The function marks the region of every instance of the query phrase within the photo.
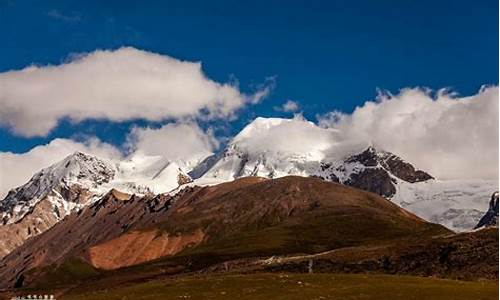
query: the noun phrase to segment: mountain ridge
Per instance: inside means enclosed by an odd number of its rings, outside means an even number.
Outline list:
[[[2,223],[0,227],[0,258],[22,243],[25,239],[40,233],[54,225],[71,212],[82,208],[112,189],[116,189],[127,193],[143,195],[169,192],[176,193],[186,185],[209,185],[248,176],[274,178],[293,175],[318,177],[328,181],[337,182],[379,194],[429,221],[443,224],[454,230],[471,230],[485,212],[483,196],[498,188],[496,183],[486,182],[458,183],[454,185],[436,180],[423,170],[419,170],[399,156],[371,145],[365,148],[358,145],[333,156],[329,151],[332,141],[322,136],[309,140],[310,145],[301,145],[297,149],[278,144],[291,139],[287,137],[276,140],[277,145],[268,145],[268,141],[281,134],[280,127],[297,125],[293,119],[257,118],[232,139],[220,152],[202,159],[197,157],[197,162],[171,161],[161,156],[151,156],[137,154],[119,161],[108,161],[81,152],[77,152],[35,174],[31,180],[21,187],[13,189],[0,204]],[[308,122],[312,135],[316,137],[314,124]]]

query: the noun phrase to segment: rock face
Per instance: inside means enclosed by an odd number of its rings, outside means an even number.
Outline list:
[[[489,208],[485,215],[481,218],[479,222],[476,226],[475,228],[490,227],[497,227],[498,225],[499,211],[499,194],[500,193],[496,192],[491,196],[491,199],[489,203]]]
[[[327,168],[323,168],[316,175],[323,177],[327,174],[326,178],[341,178],[339,181],[344,184],[372,192],[388,198],[392,197],[396,192],[396,185],[401,181],[412,183],[426,181],[434,178],[422,170],[416,170],[413,166],[394,154],[384,151],[377,151],[374,147],[370,147],[358,154],[352,155],[339,164],[339,162],[335,162],[329,163]]]

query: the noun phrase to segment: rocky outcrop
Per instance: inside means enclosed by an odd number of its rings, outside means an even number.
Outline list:
[[[386,171],[380,168],[371,168],[363,170],[362,172],[352,174],[348,180],[344,184],[375,193],[385,197],[390,197],[396,193],[395,182]]]
[[[413,165],[405,161],[399,157],[391,153],[387,152],[382,152],[379,156],[378,160],[380,164],[383,168],[391,173],[395,176],[404,181],[412,183],[424,181],[429,180],[434,178],[427,173],[421,170],[416,170]]]
[[[475,229],[485,227],[491,227],[498,226],[499,210],[499,194],[500,193],[496,192],[492,194],[489,204],[489,208],[485,215],[481,218],[479,222],[476,226]]]
[[[377,150],[373,147],[369,147],[361,153],[350,156],[341,162],[321,163],[320,177],[327,180],[332,179],[341,183],[375,193],[388,198],[392,197],[396,192],[397,180],[412,183],[434,179],[431,175],[423,171],[415,169],[412,165],[399,157],[389,152]]]

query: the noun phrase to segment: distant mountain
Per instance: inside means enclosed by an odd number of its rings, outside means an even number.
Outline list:
[[[270,129],[292,121],[286,119],[270,118],[271,119],[258,118],[245,127],[226,147],[222,152],[206,159],[200,166],[189,173],[193,178],[215,178],[223,180],[230,180],[247,176],[257,176],[269,178],[275,178],[289,175],[314,176],[330,181],[337,182],[376,193],[382,196],[391,197],[396,193],[396,185],[398,181],[414,183],[434,179],[428,173],[416,169],[409,163],[389,152],[378,150],[371,146],[359,152],[351,153],[345,157],[334,159],[326,157],[323,152],[334,144],[334,140],[330,141],[317,140],[317,145],[308,145],[305,150],[287,149],[272,150],[273,146],[259,145],[259,136],[265,136]]]
[[[488,210],[478,223],[475,228],[490,227],[498,227],[499,209],[499,194],[500,193],[496,192],[492,194],[491,199],[489,203],[489,208]]]
[[[194,261],[209,254],[214,261],[259,256],[298,253],[314,253],[340,248],[374,244],[417,237],[423,238],[452,233],[442,226],[426,222],[378,195],[319,179],[292,176],[272,180],[255,177],[248,177],[210,187],[188,187],[175,195],[133,196],[113,190],[99,200],[66,218],[45,232],[27,241],[4,258],[0,265],[0,275],[2,287],[25,286],[44,279],[48,272],[75,260],[82,260],[93,268],[104,269],[113,269],[145,263],[163,257],[172,257],[178,254],[189,255]],[[205,261],[205,266],[212,264]]]

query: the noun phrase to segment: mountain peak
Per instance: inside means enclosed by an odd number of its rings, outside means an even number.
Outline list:
[[[244,127],[233,139],[233,143],[237,142],[243,139],[260,134],[264,133],[271,128],[280,125],[280,124],[292,121],[292,119],[276,118],[268,118],[258,117]]]
[[[25,184],[10,191],[6,197],[0,203],[0,212],[4,223],[12,223],[22,218],[41,200],[50,195],[58,199],[63,199],[66,201],[78,203],[85,198],[93,194],[91,191],[97,192],[99,186],[113,179],[116,171],[113,165],[94,156],[80,152],[75,152],[62,160],[38,172]]]
[[[75,151],[64,159],[62,160],[78,160],[85,161],[91,159],[96,157],[94,156],[81,151]]]
[[[80,184],[83,180],[87,179],[98,184],[104,182],[108,182],[114,177],[115,171],[114,165],[104,160],[82,152],[78,151],[69,155],[63,160],[44,169],[40,172],[42,176],[49,177],[52,182],[56,182],[63,181],[67,183],[78,181]]]

